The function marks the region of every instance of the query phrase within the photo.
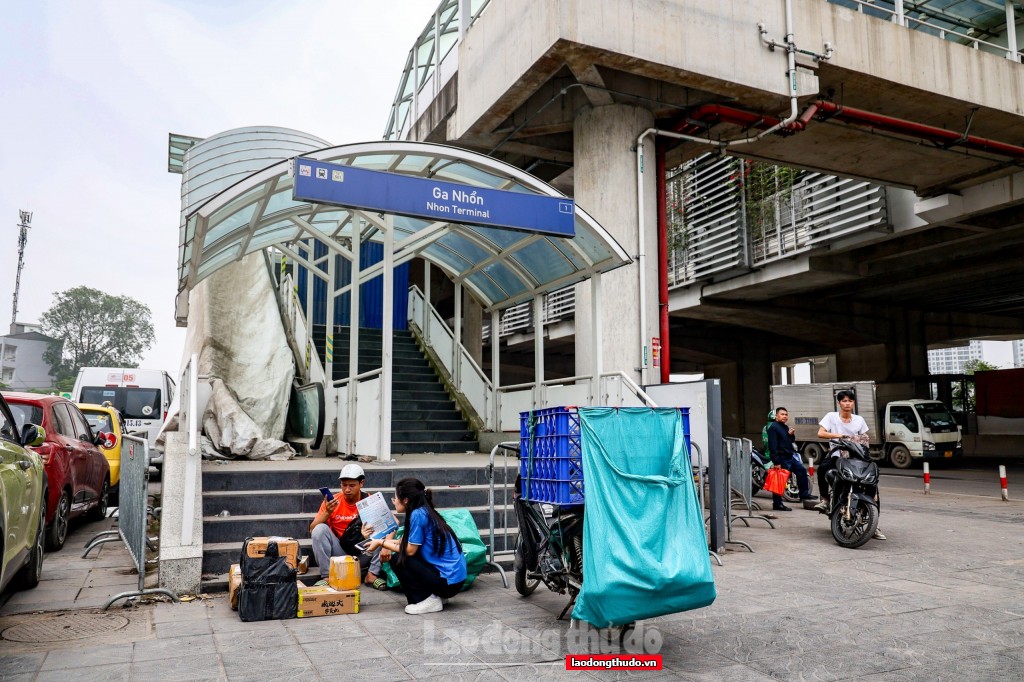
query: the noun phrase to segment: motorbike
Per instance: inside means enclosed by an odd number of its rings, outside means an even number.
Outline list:
[[[831,488],[829,508],[820,512],[830,516],[832,535],[840,546],[852,549],[863,545],[872,538],[879,522],[879,509],[877,497],[879,478],[878,466],[870,459],[867,448],[845,439],[833,445],[827,456],[831,457],[837,451],[848,453],[848,457],[836,457],[836,466],[825,474]]]
[[[538,504],[524,499],[521,494],[521,477],[516,478],[513,500],[519,531],[516,541],[514,557],[514,579],[516,590],[524,597],[529,596],[542,581],[550,591],[569,595],[569,601],[558,618],[562,618],[573,605],[582,585],[583,575],[583,506],[564,507]]]
[[[751,474],[752,496],[762,490],[765,482],[766,473],[770,463],[761,450],[757,448],[752,448],[751,453]],[[792,503],[799,503],[800,499],[799,486],[795,476],[791,475],[787,481],[785,493],[783,495],[784,501]]]

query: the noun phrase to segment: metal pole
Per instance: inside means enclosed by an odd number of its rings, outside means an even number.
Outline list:
[[[545,379],[543,332],[542,312],[544,299],[544,294],[538,294],[534,296],[534,325],[535,341],[534,345],[535,359],[535,384],[533,406],[535,409],[539,407],[543,398],[542,394],[543,390],[542,383]]]
[[[457,391],[461,392],[461,355],[462,347],[461,343],[462,333],[462,309],[463,289],[461,281],[456,281],[454,288],[454,308],[452,361],[451,376],[455,387]]]
[[[424,341],[427,346],[430,346],[430,332],[432,316],[431,311],[431,265],[430,261],[424,259],[424,303],[421,322],[421,329]]]
[[[393,261],[394,257],[394,216],[386,213],[383,252],[383,284],[382,355],[380,430],[380,461],[391,462],[392,381],[393,339],[394,295],[393,287],[394,281]]]
[[[1016,32],[1016,24],[1014,15],[1013,0],[1005,0],[1006,25],[1008,46],[1007,58],[1019,63],[1020,59],[1018,52],[1018,48]]]
[[[600,273],[595,273],[591,278],[591,329],[592,351],[592,392],[590,404],[600,404],[599,396],[601,392],[601,376],[603,365],[602,329],[601,316],[601,296],[602,290]]]
[[[349,355],[347,429],[348,439],[347,454],[355,454],[357,421],[356,417],[357,383],[355,378],[358,374],[359,340],[360,294],[361,225],[362,221],[357,215],[353,215],[351,223],[352,236],[351,241],[352,264],[350,269],[351,275],[349,288],[350,292]],[[333,295],[334,280],[332,275],[330,286]]]
[[[490,323],[491,333],[491,344],[492,342],[491,354],[493,398],[493,421],[491,425],[492,429],[496,432],[500,431],[499,391],[500,385],[500,313],[496,310],[492,310]]]

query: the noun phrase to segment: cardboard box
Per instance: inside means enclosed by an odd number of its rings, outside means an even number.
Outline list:
[[[327,587],[306,587],[299,581],[297,618],[303,618],[358,613],[360,597],[359,590],[338,591]]]
[[[305,575],[308,571],[308,555],[302,555],[299,561],[297,568],[297,575]]]
[[[240,564],[232,564],[229,570],[229,580],[228,584],[229,602],[232,610],[238,610],[238,594],[242,578]]]
[[[265,555],[268,542],[272,540],[277,542],[278,546],[279,555],[285,557],[289,566],[297,569],[299,560],[299,545],[297,540],[289,538],[279,537],[255,537],[247,544],[247,553],[250,558],[260,558]]]

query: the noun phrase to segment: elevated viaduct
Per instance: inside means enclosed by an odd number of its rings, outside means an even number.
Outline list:
[[[736,433],[760,430],[775,364],[831,354],[836,380],[874,378],[927,391],[926,348],[970,338],[1024,337],[1024,171],[1024,73],[1016,43],[1024,9],[1014,3],[857,2],[652,0],[641,2],[574,0],[504,0],[451,27],[459,2],[443,3],[411,54],[388,126],[387,137],[448,143],[484,152],[519,166],[563,189],[611,231],[635,262],[604,277],[614,295],[601,303],[605,366],[631,371],[640,383],[659,383],[660,373],[696,371],[723,379],[725,429]],[[706,162],[708,153],[822,173],[879,190],[851,195],[846,206],[873,206],[878,219],[858,222],[824,210],[810,237],[758,234],[774,257],[754,254],[748,195],[741,186],[734,224],[696,228],[665,195],[665,170]],[[570,376],[588,365],[588,325],[550,326],[548,349],[563,354],[546,362],[547,372]],[[718,183],[719,189],[753,168],[738,161]],[[588,290],[575,291],[576,316],[590,315]],[[653,366],[653,339],[663,344],[661,368]],[[676,198],[693,203],[692,186]]]

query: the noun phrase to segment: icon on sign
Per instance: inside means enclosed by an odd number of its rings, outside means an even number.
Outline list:
[[[559,202],[559,212],[565,214],[573,214],[573,204],[566,202]]]
[[[316,179],[327,179],[327,168],[316,168]]]
[[[332,180],[336,182],[344,182],[344,172],[341,170],[332,170]]]
[[[152,414],[153,410],[152,406],[148,405],[146,405],[142,407],[142,413],[146,416],[148,416]]]
[[[300,164],[299,169],[299,175],[308,177],[311,176],[311,167],[308,165]]]

